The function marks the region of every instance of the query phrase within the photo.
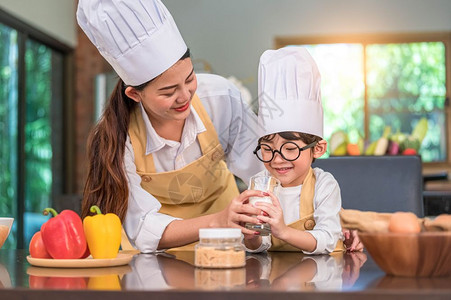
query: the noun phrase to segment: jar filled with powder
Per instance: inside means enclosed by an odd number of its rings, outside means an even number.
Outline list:
[[[195,247],[195,266],[203,268],[236,268],[245,266],[245,252],[244,247],[241,242],[241,230],[234,228],[208,228],[208,229],[199,229],[199,242]]]

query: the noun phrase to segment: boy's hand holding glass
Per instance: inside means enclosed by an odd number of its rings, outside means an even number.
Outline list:
[[[252,177],[251,177],[249,189],[252,190],[256,190],[274,194],[277,198],[278,194],[278,191],[281,185],[280,181],[272,176],[266,175],[257,175]],[[260,235],[265,236],[270,234],[271,231],[270,226],[268,223],[260,224],[246,223],[245,228],[259,232],[260,232]],[[272,204],[271,196],[267,196],[263,197],[249,197],[249,204],[253,205],[258,202],[264,202]]]

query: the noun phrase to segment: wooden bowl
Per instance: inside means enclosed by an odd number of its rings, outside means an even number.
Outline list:
[[[376,233],[360,232],[359,236],[363,244],[378,266],[389,275],[412,277],[425,277],[446,276],[451,275],[451,232],[432,232],[410,233]]]

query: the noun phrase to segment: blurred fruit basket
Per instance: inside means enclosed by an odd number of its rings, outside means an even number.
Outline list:
[[[330,151],[330,156],[342,156],[349,155],[353,156],[362,155],[373,155],[377,156],[388,155],[415,155],[419,154],[421,145],[428,129],[428,122],[426,118],[421,118],[413,130],[411,134],[397,132],[393,133],[390,126],[386,126],[382,135],[379,139],[371,142],[365,141],[361,136],[356,143],[351,142],[348,137],[347,133],[341,130],[334,132],[329,139]]]

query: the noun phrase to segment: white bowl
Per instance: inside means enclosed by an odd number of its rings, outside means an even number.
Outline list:
[[[0,217],[0,250],[6,240],[11,230],[12,225],[14,220],[14,218],[6,217]]]

